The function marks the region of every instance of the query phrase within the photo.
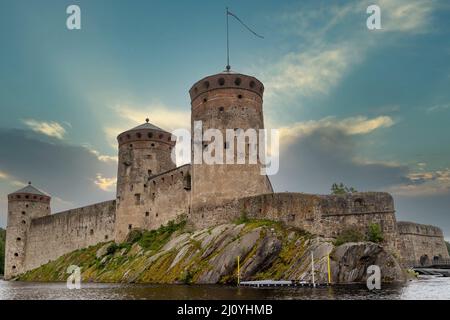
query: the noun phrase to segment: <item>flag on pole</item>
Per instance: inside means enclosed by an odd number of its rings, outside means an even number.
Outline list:
[[[248,26],[236,15],[230,11],[229,10],[227,6],[226,11],[226,16],[227,36],[227,64],[226,69],[229,71],[231,69],[230,64],[229,44],[229,26],[228,17],[231,16],[233,17],[241,24],[251,33],[259,38],[263,39],[265,38],[261,35],[260,35],[254,31]]]
[[[254,31],[249,27],[236,15],[228,10],[228,7],[227,10],[227,15],[229,15],[233,17],[239,22],[249,31],[256,36],[263,39],[265,38],[261,35],[260,35]]]

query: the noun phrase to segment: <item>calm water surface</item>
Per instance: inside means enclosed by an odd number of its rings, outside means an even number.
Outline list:
[[[363,286],[336,286],[325,288],[254,288],[207,285],[155,285],[133,284],[99,284],[89,283],[83,284],[80,290],[67,290],[65,283],[47,283],[9,282],[0,280],[0,300],[11,299],[89,299],[214,299],[237,299],[241,300],[248,299],[450,299],[450,278],[435,277],[411,281],[404,285],[390,286],[385,286],[378,292],[370,292]]]

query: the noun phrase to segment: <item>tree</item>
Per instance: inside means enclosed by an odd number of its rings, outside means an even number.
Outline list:
[[[339,195],[341,194],[354,193],[358,191],[354,188],[345,186],[343,183],[337,184],[338,183],[333,183],[331,190],[333,195]]]
[[[369,229],[367,235],[367,240],[372,242],[379,243],[383,241],[384,239],[383,233],[381,228],[380,224],[376,223],[372,223],[369,225]]]

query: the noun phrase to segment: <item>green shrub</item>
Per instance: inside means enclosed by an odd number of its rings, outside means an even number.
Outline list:
[[[334,242],[334,245],[337,246],[350,242],[359,242],[364,240],[364,235],[358,231],[354,229],[346,229],[340,233]]]
[[[233,222],[238,225],[241,224],[249,222],[250,219],[248,218],[246,210],[242,210],[241,212],[241,216]]]
[[[193,274],[189,271],[191,270],[185,270],[182,275],[180,279],[180,281],[184,284],[191,284],[193,279]]]
[[[134,229],[130,231],[127,236],[125,242],[132,244],[139,241],[142,237],[143,233],[143,231],[136,229]]]
[[[183,229],[186,225],[186,221],[182,221],[178,223],[170,220],[167,225],[162,225],[159,229],[147,231],[144,232],[138,242],[141,247],[148,250],[159,250],[169,239],[171,235],[175,232]]]
[[[115,253],[119,247],[116,243],[112,243],[109,247],[108,245],[107,251],[106,249],[107,255],[111,255]]]
[[[369,227],[367,235],[367,240],[372,242],[379,243],[383,241],[384,239],[383,233],[381,228],[380,224],[377,223],[373,223],[369,225]]]

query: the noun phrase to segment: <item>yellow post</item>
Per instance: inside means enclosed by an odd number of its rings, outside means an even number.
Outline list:
[[[328,284],[331,284],[331,272],[330,261],[330,257],[328,253],[327,257],[328,271]]]
[[[238,275],[237,273],[238,281],[238,286],[240,283],[240,256],[237,256],[237,271]]]

